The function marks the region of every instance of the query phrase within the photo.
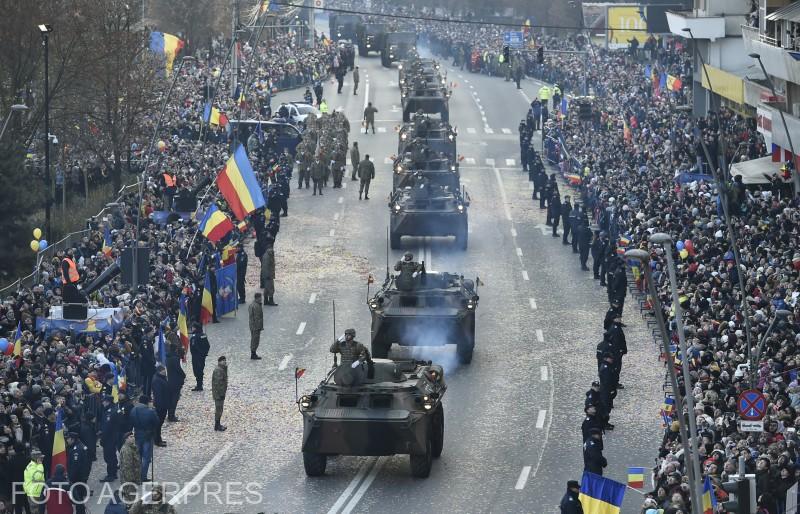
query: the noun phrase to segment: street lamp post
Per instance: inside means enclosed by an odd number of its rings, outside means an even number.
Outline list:
[[[692,503],[693,509],[700,506],[702,491],[699,485],[701,473],[697,450],[698,435],[694,410],[694,403],[692,379],[690,373],[688,355],[677,285],[677,279],[672,254],[672,237],[665,233],[655,233],[650,236],[650,241],[663,247],[667,262],[669,277],[673,300],[673,305],[681,355],[682,370],[684,379],[685,395],[686,404],[688,412],[690,436],[691,462],[696,480],[692,485]],[[699,508],[695,512],[699,514],[701,512]]]
[[[7,117],[0,132],[0,141],[1,141],[12,116],[16,112],[20,112],[25,111],[29,108],[23,104],[12,104]]]
[[[42,37],[44,50],[44,111],[45,151],[45,183],[46,187],[45,194],[45,233],[48,240],[52,240],[51,235],[51,185],[50,162],[50,145],[49,120],[49,43],[49,34],[53,29],[51,25],[47,24],[39,24],[38,27]]]
[[[797,168],[798,163],[789,130],[785,118],[783,110],[779,108],[778,109],[786,136],[789,144],[792,155],[792,160],[793,168],[792,173],[795,195],[800,194],[800,173]],[[759,53],[752,53],[748,56],[757,60],[761,68],[773,96],[774,97],[778,96],[773,82],[770,76],[767,72]]]
[[[782,309],[777,309],[774,316],[767,330],[761,338],[758,345],[756,352],[750,364],[751,367],[750,372],[751,375],[757,373],[757,368],[761,353],[766,340],[771,333],[777,320],[785,318],[792,314],[790,311]]]
[[[648,288],[649,294],[653,300],[653,312],[662,337],[662,345],[665,355],[673,355],[669,350],[670,342],[663,315],[663,310],[658,295],[655,284],[652,279],[652,272],[650,268],[650,255],[646,251],[639,249],[632,249],[625,253],[625,258],[638,260],[644,270],[645,278]],[[695,470],[694,461],[700,457],[694,452],[690,451],[689,441],[685,424],[681,419],[679,423],[679,432],[684,454],[694,462],[686,467],[688,476],[693,492],[697,490],[699,477],[695,476]],[[678,382],[674,362],[668,362],[667,366],[675,400],[675,408],[682,418],[683,412],[684,396],[681,392]],[[693,513],[697,514],[700,509],[695,507],[696,503],[698,508],[700,501],[692,501],[692,507]]]

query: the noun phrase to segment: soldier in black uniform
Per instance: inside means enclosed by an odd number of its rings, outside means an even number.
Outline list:
[[[539,159],[534,159],[534,173],[533,178],[534,190],[532,194],[532,199],[540,199],[540,209],[545,209],[545,191],[544,191],[547,179],[546,175]]]
[[[560,215],[563,227],[562,244],[569,245],[568,238],[572,228],[571,217],[573,209],[569,195],[565,195],[564,200],[560,207]]]
[[[624,263],[617,257],[613,260],[616,264],[612,273],[608,278],[608,291],[607,289],[609,303],[615,302],[620,305],[620,312],[624,306],[624,302],[627,292],[627,276]]]
[[[551,195],[547,213],[548,225],[552,225],[552,237],[558,237],[557,229],[561,215],[561,201],[559,193],[557,189],[554,189]]]
[[[583,440],[585,442],[591,437],[590,429],[598,428],[602,430],[604,424],[597,414],[597,407],[591,404],[584,406],[584,410],[586,415],[582,423],[581,428]]]
[[[603,327],[604,330],[608,330],[612,323],[615,318],[621,318],[622,310],[618,301],[613,300],[610,302],[610,306],[604,318]]]
[[[621,371],[622,363],[622,359],[628,352],[625,335],[623,329],[624,325],[621,319],[621,315],[619,315],[612,320],[612,322],[607,332],[608,336],[614,356],[614,367],[615,377],[614,382],[616,385],[616,389],[624,389],[623,385],[619,383],[619,378]]]
[[[581,206],[576,202],[574,205],[572,210],[569,215],[569,220],[572,236],[571,244],[573,253],[579,253],[578,246],[580,235],[581,223],[582,219]]]
[[[617,375],[614,363],[614,353],[608,352],[603,355],[603,361],[600,367],[599,374],[601,400],[606,411],[610,414],[613,409],[613,401],[617,393]]]
[[[590,268],[587,265],[589,255],[592,247],[591,243],[592,235],[592,231],[585,216],[580,220],[580,226],[578,240],[578,246],[580,257],[581,269],[588,272]]]
[[[593,427],[590,431],[591,437],[583,444],[584,470],[602,476],[603,470],[607,465],[607,461],[602,454],[603,447],[602,434],[602,429]]]
[[[595,407],[597,416],[603,424],[604,430],[613,430],[615,426],[607,422],[609,417],[602,402],[600,394],[600,382],[596,380],[592,382],[591,387],[585,394],[585,407],[591,405]]]
[[[194,376],[196,380],[196,385],[191,391],[203,391],[203,385],[204,370],[207,356],[210,350],[210,345],[206,335],[203,331],[202,323],[194,323],[192,334],[190,338],[190,350],[192,358],[192,368]]]
[[[237,283],[238,303],[243,305],[246,301],[246,294],[245,279],[248,262],[248,256],[244,248],[243,244],[239,242],[236,258],[237,270]]]
[[[601,279],[601,285],[605,286],[605,276],[604,261],[608,248],[609,243],[606,231],[600,231],[595,237],[591,246],[593,262],[593,267],[594,279]]]
[[[88,449],[80,440],[77,433],[69,432],[66,436],[65,440],[67,447],[68,460],[67,461],[67,472],[70,482],[71,490],[76,508],[76,514],[83,514],[86,512],[83,500],[88,497],[88,486],[86,485],[91,471],[91,463],[88,456]]]
[[[117,432],[116,414],[117,406],[113,404],[113,398],[107,395],[102,398],[102,410],[99,424],[100,438],[100,442],[103,448],[103,456],[107,469],[106,476],[99,481],[103,482],[112,482],[117,480],[118,465],[117,452],[117,443],[119,436]]]
[[[519,132],[520,154],[520,158],[523,171],[528,171],[528,160],[529,154],[528,150],[531,140],[531,133],[525,119],[521,120],[518,128]]]

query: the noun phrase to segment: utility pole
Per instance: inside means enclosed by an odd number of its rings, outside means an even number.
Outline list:
[[[51,143],[49,129],[49,104],[50,100],[49,96],[49,33],[53,30],[51,25],[47,24],[40,24],[38,27],[42,36],[44,52],[44,109],[45,153],[45,233],[48,241],[52,241],[51,232],[51,205],[52,201],[51,186],[50,159],[50,147]]]
[[[232,88],[231,93],[232,97],[236,97],[236,92],[238,85],[239,66],[238,59],[238,50],[237,45],[238,41],[237,36],[237,29],[239,22],[239,0],[232,0],[232,30],[231,34],[233,46],[233,50],[231,54],[231,65],[232,75],[231,86]],[[238,97],[233,99],[238,103]]]

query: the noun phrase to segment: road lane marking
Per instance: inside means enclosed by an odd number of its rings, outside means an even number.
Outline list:
[[[531,470],[531,466],[524,466],[522,469],[515,486],[515,490],[522,490],[525,486],[529,476]]]
[[[539,411],[536,423],[536,428],[541,430],[544,426],[547,411],[542,409],[543,410],[539,410]]]
[[[487,158],[485,161],[488,166],[494,166],[495,164],[495,160],[492,158]]]
[[[543,381],[547,381],[548,377],[548,370],[547,366],[541,366],[541,380]]]
[[[536,332],[535,330],[537,341],[541,343],[544,342],[543,332],[542,329],[536,329]]]
[[[376,129],[378,133],[386,133],[386,127],[377,127],[377,129]]]
[[[291,354],[284,356],[280,364],[278,369],[281,370],[285,370],[290,360],[291,360],[293,356],[294,355]]]
[[[387,460],[387,457],[379,457],[369,474],[352,497],[342,512],[342,514],[350,514],[357,505],[368,489]]]
[[[529,276],[527,271],[526,270],[522,270],[522,275],[523,279],[527,281],[529,280]]]
[[[516,249],[517,256],[521,257],[523,256],[522,249],[518,247]]]
[[[515,228],[513,226],[510,230],[512,237],[516,238],[517,236],[517,232]]]
[[[304,331],[306,326],[306,322],[301,322],[296,332],[296,335],[302,335]]]
[[[364,105],[363,109],[367,109],[366,108],[369,102],[369,87],[370,85],[369,80],[366,80],[365,83]]]
[[[329,237],[333,237],[335,233],[335,229],[331,229],[329,232]]]
[[[174,496],[167,502],[171,505],[179,504],[190,491],[196,491],[204,477],[213,469],[227,453],[233,445],[233,442],[227,442],[220,450],[187,484]]]
[[[338,221],[340,216],[340,213],[338,212],[334,214],[334,221]],[[345,184],[344,181],[342,185],[345,185],[346,187],[346,182]]]
[[[470,81],[467,79],[465,79],[464,82],[468,84],[469,84]]]
[[[470,84],[470,86],[469,84],[470,89],[474,89],[474,86]]]
[[[508,128],[502,128],[501,130],[503,134],[512,134],[512,131]]]
[[[486,134],[494,134],[494,130],[488,126],[484,129]]]
[[[476,162],[475,158],[468,157],[464,159],[466,164],[470,164],[474,165]]]
[[[308,303],[310,304],[314,304],[316,300],[317,296],[317,293],[311,293]]]
[[[342,182],[342,186],[343,188],[347,188],[347,182]]]
[[[548,443],[554,417],[552,414],[548,419],[543,440],[542,441],[542,445],[536,465],[532,471],[532,477],[535,478],[541,465]],[[550,386],[549,405],[549,411],[553,412],[554,405],[555,383],[555,377],[553,371],[552,364],[549,360],[547,364],[549,371],[550,378],[549,382]]]
[[[524,91],[525,90],[520,89],[519,91],[525,99],[529,104],[533,102],[531,100],[529,97]]]
[[[343,492],[328,512],[328,514],[337,514],[341,508],[356,488],[361,482],[369,469],[378,459],[372,458],[368,458],[360,467],[357,473],[348,486]]]
[[[535,299],[533,298],[529,298],[529,300],[530,306],[532,310],[536,310],[537,309],[537,305]]]
[[[338,199],[338,203],[341,204],[343,203],[344,199],[343,197],[339,197]]]
[[[516,164],[516,163],[515,159],[506,158],[505,161],[507,166],[515,166]]]
[[[472,134],[476,134],[476,129],[472,127],[468,127],[470,128],[467,128],[467,133]]]

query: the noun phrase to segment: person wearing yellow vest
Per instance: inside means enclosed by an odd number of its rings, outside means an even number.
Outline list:
[[[539,90],[538,95],[543,104],[549,106],[549,100],[551,96],[551,89],[547,85],[543,85]]]
[[[323,98],[320,102],[319,107],[320,112],[323,113],[328,113],[329,111],[328,105],[326,101]]]
[[[25,468],[23,477],[23,489],[30,505],[40,505],[45,485],[45,481],[43,461],[43,455],[41,451],[33,450],[31,453],[31,460]]]
[[[73,251],[69,249],[69,251],[62,261],[61,266],[62,284],[77,284],[80,278],[76,262],[74,258]]]

